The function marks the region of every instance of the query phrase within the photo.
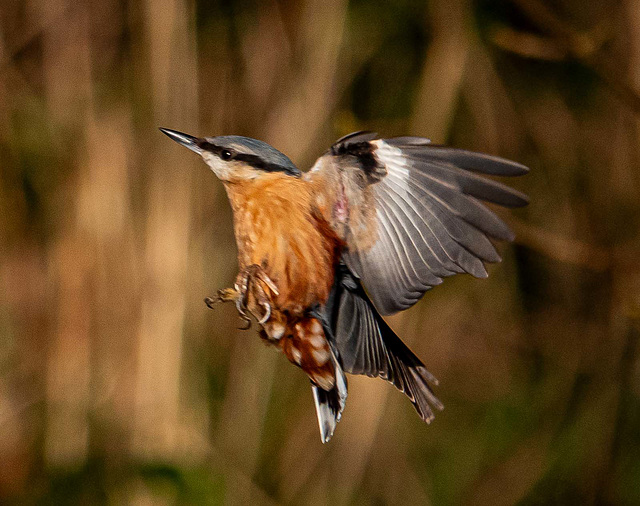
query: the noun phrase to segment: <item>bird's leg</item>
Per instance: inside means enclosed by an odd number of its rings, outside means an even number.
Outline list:
[[[271,309],[270,298],[263,285],[264,283],[274,295],[278,295],[279,293],[275,285],[260,265],[252,264],[244,269],[240,272],[236,281],[236,289],[241,293],[239,312],[249,309],[255,316],[255,311],[248,308],[250,288],[256,303],[264,309],[263,315],[259,318],[255,317],[262,326],[271,316]]]
[[[270,319],[272,312],[271,299],[265,288],[265,285],[273,295],[278,295],[278,291],[274,283],[264,271],[263,267],[253,264],[239,271],[234,287],[219,290],[215,297],[206,297],[205,302],[209,308],[220,302],[234,302],[241,318],[246,324],[242,329],[247,330],[251,325],[251,320],[248,313],[254,316],[262,326]],[[259,306],[263,311],[256,310]]]

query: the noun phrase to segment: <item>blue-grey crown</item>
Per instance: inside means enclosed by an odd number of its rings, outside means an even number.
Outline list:
[[[287,156],[267,143],[260,140],[242,136],[230,135],[205,138],[205,141],[218,148],[229,149],[237,153],[236,158],[243,161],[256,168],[269,171],[282,171],[295,176],[300,176],[301,172]]]

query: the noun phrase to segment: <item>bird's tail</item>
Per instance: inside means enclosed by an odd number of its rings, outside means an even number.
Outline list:
[[[312,381],[312,389],[321,435],[322,442],[325,443],[329,441],[333,434],[337,424],[340,420],[346,402],[347,394],[347,381],[341,366],[338,361],[332,349],[331,356],[335,371],[335,383],[332,389],[327,391],[321,388]]]
[[[345,265],[340,265],[337,270],[336,281],[325,311],[329,317],[333,343],[344,372],[382,378],[390,382],[410,399],[419,415],[425,422],[430,423],[434,417],[432,407],[442,410],[443,406],[434,393],[430,384],[437,385],[437,379],[429,372],[421,361],[400,339],[386,323],[375,308],[362,287],[358,278],[353,275]]]

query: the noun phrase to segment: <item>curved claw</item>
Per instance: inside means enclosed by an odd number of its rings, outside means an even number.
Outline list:
[[[271,316],[271,306],[270,304],[265,302],[265,303],[261,305],[265,308],[265,314],[258,321],[258,323],[262,325],[263,324],[267,322]]]
[[[238,327],[239,330],[247,330],[251,328],[251,319],[245,315],[247,314],[245,313],[241,313],[240,318],[244,321],[246,325]]]
[[[246,306],[244,301],[242,298],[238,298],[235,302],[236,302],[236,308],[239,314],[242,319],[249,319],[246,312]]]
[[[269,277],[267,274],[262,271],[259,271],[257,275],[260,280],[264,282],[274,295],[278,296],[279,292],[277,288],[273,282]]]
[[[205,303],[209,309],[214,309],[214,306],[218,301],[210,297],[206,297],[204,300]]]

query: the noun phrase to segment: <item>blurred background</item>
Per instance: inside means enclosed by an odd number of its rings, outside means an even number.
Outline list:
[[[114,0],[0,0],[0,503],[7,504],[640,504],[640,2],[636,0],[352,0],[296,1]],[[500,214],[518,234],[514,245],[499,245],[505,261],[491,267],[487,281],[459,275],[426,295],[416,307],[388,321],[441,381],[436,393],[446,406],[431,426],[423,425],[405,397],[383,381],[351,376],[348,406],[331,444],[321,445],[308,379],[250,332],[237,330],[240,321],[231,305],[207,310],[202,299],[231,284],[237,271],[230,209],[222,186],[198,158],[160,134],[159,125],[199,135],[240,134],[265,139],[306,169],[339,136],[362,128],[386,135],[422,135],[438,142],[508,157],[532,167],[530,175],[508,183],[532,196],[529,208]]]

